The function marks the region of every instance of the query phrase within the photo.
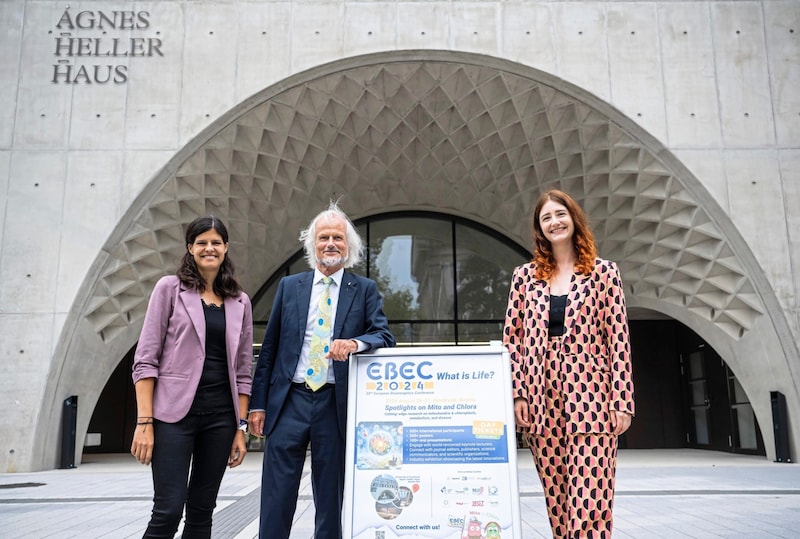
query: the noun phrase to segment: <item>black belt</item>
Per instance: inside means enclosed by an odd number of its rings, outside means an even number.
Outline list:
[[[292,388],[299,389],[305,391],[311,392],[315,392],[308,384],[307,382],[294,382],[294,380],[291,384]],[[333,388],[334,384],[330,383],[326,383],[317,389],[316,392],[328,389]]]

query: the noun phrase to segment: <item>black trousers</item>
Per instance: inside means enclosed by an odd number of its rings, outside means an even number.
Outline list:
[[[226,468],[236,429],[233,412],[213,414],[190,414],[177,423],[167,423],[154,420],[154,446],[151,464],[154,488],[154,504],[151,518],[143,538],[174,538],[185,506],[186,515],[182,538],[186,539],[207,538],[211,537],[212,517],[220,485]]]

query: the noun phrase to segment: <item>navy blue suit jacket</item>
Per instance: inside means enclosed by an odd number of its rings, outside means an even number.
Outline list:
[[[279,283],[254,376],[250,404],[250,410],[267,410],[263,434],[267,437],[274,427],[287,397],[299,360],[305,332],[313,281],[314,271],[309,271],[283,278]],[[395,340],[388,327],[388,322],[382,308],[382,300],[375,281],[344,271],[342,279],[332,335],[332,339],[356,339],[368,345],[367,351],[395,345]],[[339,433],[345,438],[347,411],[348,367],[350,361],[333,361]]]

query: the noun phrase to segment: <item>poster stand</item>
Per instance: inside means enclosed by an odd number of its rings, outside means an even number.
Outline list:
[[[522,539],[516,459],[517,453],[508,351],[498,343],[485,346],[460,346],[380,349],[371,354],[355,355],[350,359],[346,467],[343,518],[344,537],[350,539]]]

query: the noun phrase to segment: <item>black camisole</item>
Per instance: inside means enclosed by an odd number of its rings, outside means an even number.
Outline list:
[[[550,296],[550,307],[549,318],[548,335],[549,337],[562,336],[564,332],[565,313],[567,301],[567,295],[561,295],[559,296]]]
[[[193,403],[190,409],[190,413],[201,414],[228,412],[233,411],[233,405],[228,376],[227,357],[225,338],[225,315],[224,306],[209,305],[203,302],[203,307],[206,323],[206,354],[201,377]]]

